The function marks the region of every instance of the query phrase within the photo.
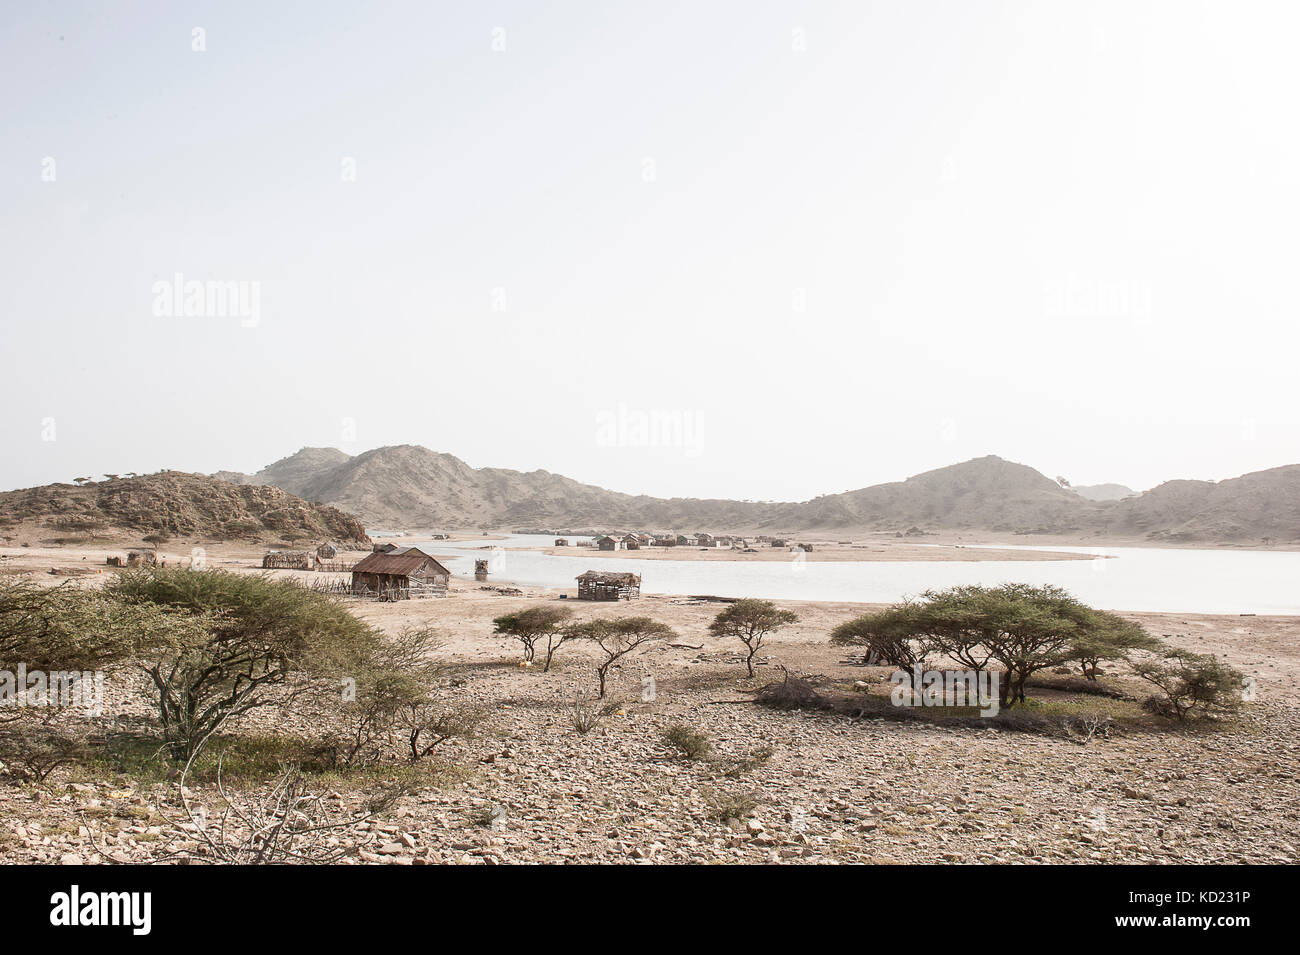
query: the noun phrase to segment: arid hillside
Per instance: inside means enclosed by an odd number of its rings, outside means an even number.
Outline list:
[[[215,540],[304,538],[362,544],[368,540],[363,523],[333,506],[310,503],[273,485],[240,485],[198,474],[166,471],[81,485],[59,484],[0,493],[0,524],[5,528],[34,527],[54,538],[80,539],[88,536],[126,532],[134,536],[157,535],[170,538],[198,538]]]
[[[903,533],[962,531],[1063,536],[1131,538],[1164,542],[1260,544],[1266,537],[1278,543],[1300,541],[1300,466],[1277,468],[1222,482],[1173,481],[1139,495],[1099,500],[1060,485],[1034,469],[990,455],[888,483],[798,503],[766,503],[625,495],[547,472],[472,467],[455,456],[412,445],[378,448],[353,457],[335,449],[306,448],[252,475],[231,476],[253,485],[274,484],[305,498],[337,505],[375,527],[471,528],[530,527],[600,527],[634,529],[806,532],[868,531]]]

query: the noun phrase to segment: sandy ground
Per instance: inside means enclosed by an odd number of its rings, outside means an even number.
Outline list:
[[[511,584],[507,579],[494,579],[488,587],[462,578],[453,578],[447,599],[378,604],[356,601],[354,611],[389,632],[407,625],[432,625],[446,632],[447,653],[469,659],[509,654],[510,643],[491,637],[491,618],[539,602],[563,603],[581,617],[634,612],[651,615],[674,627],[686,643],[698,644],[705,639],[705,627],[722,605],[685,596],[646,595],[631,603],[599,604],[576,600],[576,591],[523,587],[521,597],[499,595],[493,588]],[[1125,612],[1123,607],[1114,609],[1143,624],[1153,634],[1188,649],[1225,655],[1229,662],[1256,676],[1264,693],[1295,693],[1300,687],[1300,616],[1239,616]],[[38,581],[52,585],[71,579],[94,585],[116,571],[104,564],[108,556],[125,554],[123,547],[0,548],[0,573],[29,573]],[[829,630],[842,621],[882,605],[842,602],[782,601],[801,615],[799,624],[780,634],[779,645],[795,646],[825,642]],[[218,569],[259,573],[263,546],[179,542],[159,549],[159,559],[170,565],[187,565],[197,558]],[[323,576],[315,572],[271,571],[272,576],[293,576],[308,582]],[[594,557],[597,553],[581,548],[557,548],[563,554],[578,551]],[[645,551],[615,552],[613,556],[632,557]],[[683,549],[687,555],[713,556],[697,550]],[[436,552],[436,541],[424,548]],[[361,551],[344,558],[363,557]],[[790,559],[783,550],[778,559]]]

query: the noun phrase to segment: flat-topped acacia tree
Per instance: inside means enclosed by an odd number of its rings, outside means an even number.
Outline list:
[[[831,643],[865,646],[867,662],[906,667],[922,663],[932,654],[980,673],[999,664],[1003,674],[999,689],[1001,707],[1025,701],[1025,684],[1036,672],[1067,664],[1078,664],[1086,678],[1096,680],[1100,662],[1125,660],[1133,650],[1158,650],[1162,645],[1136,624],[1114,614],[1088,607],[1060,587],[1010,583],[993,587],[969,585],[925,592],[920,598],[847,621],[832,632]]]
[[[511,636],[522,643],[524,651],[524,660],[530,663],[534,661],[538,646],[544,643],[545,649],[543,672],[548,672],[554,655],[561,645],[574,637],[566,625],[573,612],[569,609],[562,607],[535,607],[494,618],[494,633]]]
[[[638,616],[607,619],[599,618],[575,625],[567,630],[571,638],[590,640],[596,644],[603,654],[603,659],[597,665],[599,696],[604,699],[608,672],[617,661],[645,645],[671,638],[674,634],[673,630],[665,624],[648,617]]]
[[[779,608],[771,601],[752,599],[741,599],[732,604],[718,614],[708,628],[715,636],[740,639],[747,649],[746,660],[747,673],[751,678],[755,675],[753,661],[768,634],[778,629],[797,622],[798,618],[793,612]]]

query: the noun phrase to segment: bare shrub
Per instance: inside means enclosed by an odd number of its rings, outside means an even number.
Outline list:
[[[29,719],[9,723],[0,728],[0,764],[4,765],[6,774],[21,782],[44,783],[53,771],[61,766],[79,762],[87,756],[88,748],[81,739],[58,728]]]
[[[717,762],[723,776],[734,779],[747,774],[768,763],[775,752],[771,746],[764,745],[741,757],[730,757],[720,758]]]
[[[474,738],[487,716],[487,710],[443,695],[451,680],[446,668],[430,657],[442,642],[430,628],[410,628],[371,647],[361,661],[356,681],[356,698],[344,705],[344,730],[327,737],[322,744],[322,755],[335,765],[354,769],[379,764],[398,745],[414,764],[452,738]]]
[[[791,710],[796,709],[824,709],[828,703],[813,687],[808,681],[792,676],[787,670],[782,681],[768,684],[760,688],[755,695],[755,701],[762,705],[777,709]]]
[[[618,710],[621,704],[616,701],[603,701],[599,699],[590,700],[580,696],[575,696],[574,700],[567,708],[568,715],[572,726],[580,735],[585,735],[593,730],[607,718]]]
[[[180,799],[188,823],[184,829],[198,845],[197,854],[212,862],[236,865],[278,864],[326,864],[335,862],[351,851],[341,838],[351,828],[380,815],[415,787],[405,778],[380,788],[355,809],[346,808],[340,801],[313,791],[296,765],[286,766],[264,795],[235,792],[225,786],[219,757],[217,775],[217,787],[221,809],[213,818],[201,807],[194,804],[182,778],[179,785]]]

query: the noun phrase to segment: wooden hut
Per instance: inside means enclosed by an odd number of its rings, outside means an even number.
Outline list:
[[[489,560],[485,559],[475,559],[474,577],[476,581],[486,581],[488,577]]]
[[[126,567],[157,566],[157,558],[156,551],[150,549],[128,550],[126,561]]]
[[[635,535],[626,535],[621,542],[624,550],[639,550],[641,546],[641,543]]]
[[[624,545],[622,539],[606,535],[595,539],[594,545],[598,550],[605,551],[613,551],[623,549]]]
[[[345,549],[341,543],[326,542],[319,545],[316,549],[316,557],[323,561],[336,559]]]
[[[409,599],[447,595],[450,572],[432,557],[415,548],[410,548],[399,554],[373,553],[355,565],[352,571],[352,591],[354,595],[389,600]]]
[[[569,542],[567,538],[561,538],[556,538],[554,544],[556,546],[568,546]]]
[[[639,596],[640,591],[641,577],[633,573],[605,572],[590,570],[576,578],[578,582],[578,600],[615,601]]]

